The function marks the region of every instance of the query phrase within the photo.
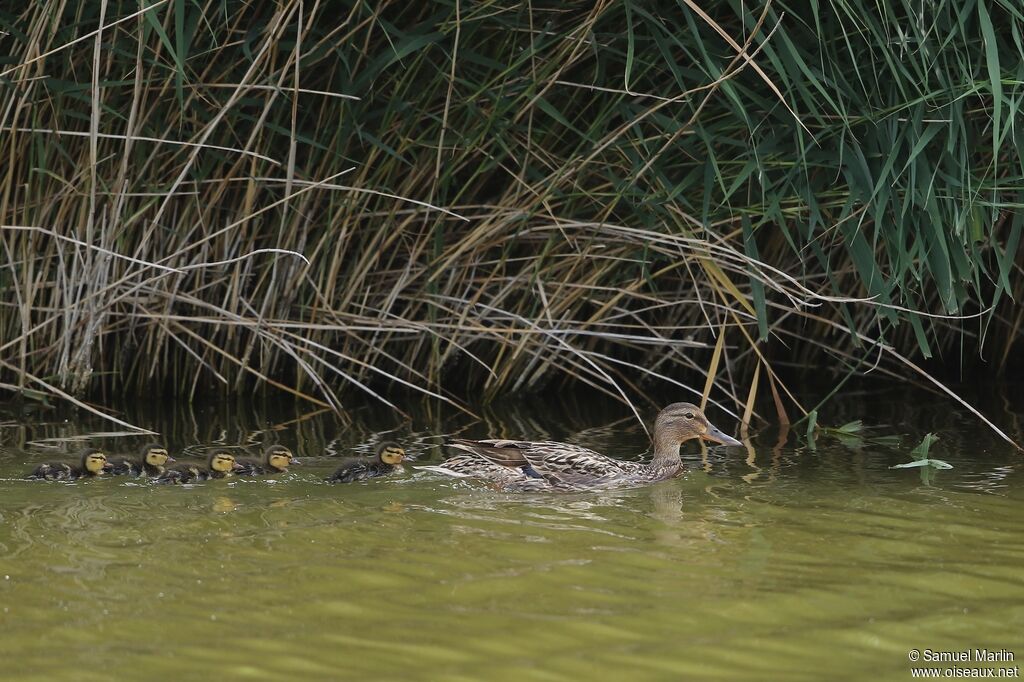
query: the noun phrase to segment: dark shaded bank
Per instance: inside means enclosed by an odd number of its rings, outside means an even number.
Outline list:
[[[0,146],[6,166],[0,182],[0,382],[7,392],[96,398],[115,405],[123,393],[232,393],[270,386],[337,409],[345,392],[365,392],[382,401],[397,387],[464,402],[575,383],[640,404],[650,391],[703,392],[740,414],[758,398],[797,417],[808,407],[790,396],[775,370],[843,376],[867,371],[928,381],[910,364],[939,358],[947,368],[984,356],[982,373],[999,374],[1015,352],[1022,312],[1020,131],[1011,125],[1021,101],[1021,11],[1011,2],[935,2],[910,14],[898,3],[771,3],[756,13],[745,3],[518,3],[207,3],[170,0],[140,12],[138,3],[36,3],[19,14],[0,12]]]

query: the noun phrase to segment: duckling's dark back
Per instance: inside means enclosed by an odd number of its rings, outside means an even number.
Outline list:
[[[110,474],[117,475],[140,476],[144,470],[141,464],[132,460],[124,457],[123,459],[113,462],[110,467]]]
[[[207,474],[199,465],[191,464],[185,464],[166,470],[156,479],[156,483],[161,484],[183,484],[197,481],[206,480]]]
[[[354,482],[385,475],[394,471],[397,467],[382,462],[376,458],[362,458],[348,461],[337,469],[326,481],[332,483],[343,482]]]
[[[73,468],[68,463],[42,463],[35,468],[27,477],[28,479],[39,480],[56,480],[70,478],[73,473]]]

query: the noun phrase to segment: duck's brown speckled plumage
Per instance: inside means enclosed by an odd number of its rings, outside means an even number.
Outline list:
[[[688,440],[698,438],[721,444],[735,445],[739,443],[710,424],[699,408],[689,403],[675,403],[663,409],[656,419],[654,431],[654,454],[651,462],[642,462],[618,460],[574,444],[546,441],[448,439],[446,445],[461,452],[440,465],[423,467],[449,476],[484,479],[505,490],[520,491],[545,490],[574,490],[646,484],[678,476],[684,468],[679,456],[679,445]]]

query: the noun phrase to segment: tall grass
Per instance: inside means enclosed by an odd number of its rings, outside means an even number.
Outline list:
[[[394,405],[398,386],[458,403],[574,383],[635,404],[662,388],[708,398],[751,419],[758,396],[784,419],[807,409],[789,395],[778,371],[793,366],[844,375],[870,370],[928,380],[915,363],[934,357],[950,367],[982,355],[995,372],[1010,358],[1022,322],[1021,191],[1022,12],[1014,1],[694,3],[380,2],[177,0],[76,3],[42,0],[17,12],[0,11],[0,225],[0,379],[8,390],[116,403],[122,393],[238,391],[269,385],[339,410],[359,391]]]

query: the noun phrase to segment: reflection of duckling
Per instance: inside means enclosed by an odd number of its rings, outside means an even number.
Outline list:
[[[213,503],[212,510],[217,513],[229,513],[235,511],[239,505],[234,501],[226,497],[218,497]]]
[[[194,464],[186,464],[168,470],[157,479],[156,483],[190,483],[212,479],[222,478],[233,475],[234,471],[239,467],[233,455],[221,450],[216,450],[209,455],[206,469]]]
[[[405,450],[396,442],[387,442],[380,445],[374,458],[356,458],[348,460],[325,480],[329,482],[353,482],[386,475],[398,470],[406,456]]]
[[[238,468],[236,472],[240,475],[261,475],[283,473],[287,472],[289,465],[298,463],[289,449],[281,445],[270,445],[265,448],[262,457],[258,459],[250,458],[243,459],[238,461]]]
[[[126,458],[112,463],[108,472],[114,475],[147,476],[159,476],[165,472],[164,464],[176,461],[169,456],[167,449],[161,444],[154,443],[143,447],[138,458],[134,460]]]
[[[93,477],[102,475],[108,466],[106,455],[100,449],[88,449],[82,453],[80,465],[76,466],[61,462],[44,463],[39,465],[28,475],[28,479],[61,480],[72,480],[84,477]]]

